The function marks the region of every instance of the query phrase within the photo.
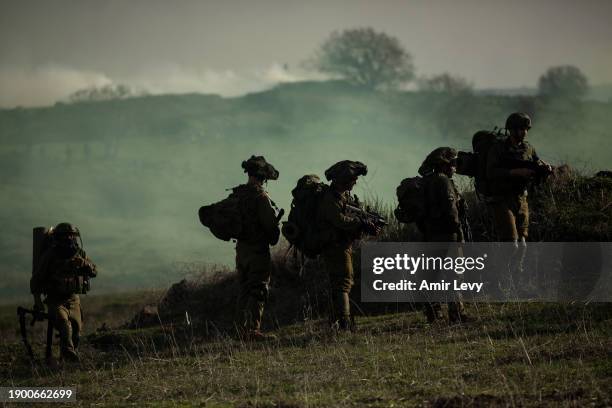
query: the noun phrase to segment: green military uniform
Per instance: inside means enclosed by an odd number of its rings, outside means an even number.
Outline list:
[[[318,209],[317,218],[321,234],[327,237],[326,241],[329,242],[322,254],[330,282],[331,308],[330,318],[332,322],[339,320],[350,322],[350,306],[349,295],[354,283],[354,279],[352,260],[352,242],[360,236],[363,226],[361,220],[346,215],[345,207],[350,201],[350,192],[339,193],[329,188],[324,194]]]
[[[445,174],[436,172],[429,175],[424,178],[427,207],[426,218],[424,221],[424,233],[426,241],[431,242],[462,242],[464,238],[460,218],[460,212],[464,210],[465,203],[458,191],[453,180]]]
[[[78,249],[74,254],[69,256],[63,255],[57,247],[52,246],[43,255],[37,269],[34,271],[30,284],[33,295],[46,294],[46,301],[49,316],[60,335],[60,349],[62,358],[77,359],[76,350],[78,346],[83,324],[79,293],[85,293],[88,289],[88,278],[96,276],[96,267],[86,255],[82,249]]]
[[[490,197],[488,197],[488,206],[493,218],[499,241],[516,241],[527,238],[529,223],[529,210],[527,200],[527,192],[528,180],[522,177],[514,177],[510,175],[509,161],[518,160],[533,162],[541,162],[535,151],[529,143],[525,141],[518,145],[513,145],[508,139],[503,142],[498,143],[491,147],[487,157],[487,178],[490,191]]]
[[[457,154],[454,149],[444,147],[436,149],[429,154],[421,167],[420,171],[424,176],[424,188],[426,208],[425,218],[422,223],[424,229],[423,232],[426,242],[464,242],[461,218],[461,212],[465,211],[465,202],[451,177],[439,170],[440,163],[449,163],[456,158]],[[450,296],[454,299],[447,303],[450,322],[465,320],[463,304],[458,293],[453,292]],[[437,302],[429,302],[424,305],[426,318],[431,322],[441,317],[441,304]],[[449,248],[443,250],[439,253],[431,255],[443,257],[459,255],[460,248],[450,243]]]
[[[527,188],[531,178],[536,175],[542,170],[548,174],[552,168],[540,160],[535,150],[525,139],[531,126],[531,118],[526,113],[514,112],[507,118],[505,127],[509,133],[508,137],[503,142],[497,143],[491,147],[487,156],[486,167],[486,176],[489,187],[488,207],[494,222],[498,241],[515,242],[514,248],[508,251],[509,248],[502,248],[502,253],[496,256],[499,262],[508,266],[509,270],[510,285],[518,288],[522,287],[523,264],[526,251],[526,240],[528,236],[529,218],[529,211],[527,199]]]
[[[243,221],[243,232],[236,245],[236,267],[239,275],[240,289],[238,300],[238,308],[242,314],[240,323],[241,327],[249,333],[259,333],[265,305],[267,300],[272,266],[269,246],[277,244],[280,233],[276,212],[268,195],[261,184],[253,183],[248,183],[234,188],[234,192],[240,196],[241,210]],[[254,157],[242,163],[244,169],[251,175],[261,175],[262,179],[274,179],[278,178],[278,173],[262,156]]]
[[[354,283],[354,278],[352,260],[352,242],[370,227],[358,218],[348,215],[346,204],[356,205],[351,198],[350,191],[357,181],[358,176],[367,174],[367,166],[359,161],[344,160],[335,164],[325,171],[326,179],[332,182],[330,187],[324,194],[317,209],[317,226],[323,240],[326,244],[322,253],[330,283],[330,320],[332,324],[338,323],[340,329],[345,330],[352,328],[351,320],[349,295]]]

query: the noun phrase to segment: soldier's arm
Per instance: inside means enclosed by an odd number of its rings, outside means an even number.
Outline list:
[[[327,196],[323,201],[321,214],[333,227],[350,233],[357,234],[362,230],[363,226],[361,221],[357,218],[348,216],[344,214],[341,205],[338,201],[330,199]]]
[[[97,275],[97,267],[90,258],[86,255],[85,251],[81,249],[79,253],[79,257],[80,256],[82,260],[82,264],[81,268],[83,268],[89,277],[96,277]]]
[[[460,227],[461,224],[459,215],[457,197],[453,183],[448,177],[439,177],[434,180],[432,188],[436,201],[440,207],[440,216],[444,224],[448,225],[450,231],[457,231]]]
[[[278,226],[278,222],[276,217],[276,213],[270,202],[269,196],[263,194],[258,197],[258,203],[257,207],[258,217],[266,238],[270,245],[274,245],[278,242],[280,234],[280,230]]]

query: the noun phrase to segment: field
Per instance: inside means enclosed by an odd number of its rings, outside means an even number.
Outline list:
[[[457,407],[576,406],[612,406],[612,303],[569,304],[549,303],[467,304],[467,312],[476,320],[462,325],[427,324],[418,304],[362,304],[357,287],[351,295],[358,323],[356,333],[336,333],[330,330],[325,317],[328,282],[322,265],[314,260],[300,268],[281,244],[273,251],[272,287],[263,325],[277,338],[262,342],[246,342],[237,337],[232,323],[238,286],[235,273],[228,268],[191,265],[192,279],[179,282],[168,289],[107,294],[82,297],[86,324],[80,366],[48,366],[40,361],[31,364],[21,343],[14,305],[0,305],[0,386],[76,386],[79,406],[230,406],[253,407],[359,406],[378,407],[407,406]],[[532,236],[552,243],[568,236],[577,241],[609,242],[610,196],[612,185],[609,179],[566,175],[542,186],[530,196],[534,208]],[[418,241],[414,230],[392,222],[378,239],[385,241]],[[471,201],[471,218],[474,235],[482,240],[490,236],[477,201]],[[44,324],[36,324],[29,334],[38,356],[43,354]],[[390,209],[373,203],[390,220]],[[146,305],[154,305],[147,314],[140,313]],[[358,265],[359,249],[353,262]]]
[[[14,308],[4,305],[1,310],[0,386],[77,386],[78,406],[233,406],[256,407],[357,406],[380,407],[405,406],[457,407],[462,406],[610,406],[612,399],[612,304],[575,305],[553,304],[468,304],[468,313],[478,320],[454,327],[443,324],[428,325],[420,312],[410,311],[359,317],[356,333],[338,334],[328,330],[325,319],[312,318],[270,328],[277,338],[265,342],[247,343],[210,322],[189,327],[177,321],[139,330],[113,329],[128,321],[141,306],[159,299],[161,292],[151,291],[126,295],[85,297],[83,305],[88,318],[81,365],[50,368],[40,362],[31,364],[25,355],[18,334]],[[34,332],[35,352],[42,354],[42,327]]]

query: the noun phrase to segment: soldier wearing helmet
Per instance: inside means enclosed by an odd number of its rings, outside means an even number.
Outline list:
[[[72,361],[79,361],[77,350],[83,323],[79,294],[85,294],[89,289],[89,279],[97,275],[96,267],[87,256],[79,244],[80,234],[79,230],[71,224],[65,222],[59,224],[51,230],[51,244],[42,255],[41,259],[33,273],[30,283],[31,292],[34,297],[34,310],[44,311],[46,302],[49,316],[60,335],[60,355],[63,360]],[[47,295],[43,304],[42,294]]]
[[[357,161],[344,160],[335,164],[325,171],[326,180],[331,181],[330,188],[323,194],[317,210],[317,223],[325,242],[330,243],[321,251],[330,283],[330,322],[335,329],[348,330],[352,329],[349,297],[354,281],[352,258],[352,243],[365,232],[374,235],[380,233],[380,228],[370,223],[365,224],[360,219],[350,216],[345,209],[347,204],[355,204],[350,192],[355,185],[359,176],[367,175],[367,165]]]
[[[535,150],[525,139],[531,127],[531,118],[525,113],[513,113],[506,119],[506,128],[508,135],[506,140],[493,146],[488,153],[486,175],[491,188],[491,195],[488,199],[489,205],[494,221],[498,240],[514,242],[525,241],[528,235],[529,217],[529,212],[527,200],[527,188],[530,181],[537,173],[530,164],[544,167],[548,172],[552,171],[551,166],[540,160]]]
[[[233,189],[241,198],[241,210],[245,224],[244,236],[236,242],[236,267],[239,275],[240,289],[238,300],[238,308],[241,314],[239,322],[241,332],[248,340],[258,340],[267,338],[261,331],[261,325],[265,304],[267,300],[272,266],[270,252],[270,247],[278,242],[280,231],[278,225],[279,219],[273,203],[264,188],[264,183],[268,180],[278,180],[279,172],[262,156],[253,156],[247,160],[242,162],[242,167],[248,176],[248,182]]]
[[[505,140],[495,144],[490,149],[487,156],[486,169],[487,184],[490,185],[490,196],[486,198],[490,215],[492,216],[496,235],[498,241],[513,242],[515,248],[506,253],[504,249],[497,257],[500,262],[509,266],[508,283],[517,290],[524,290],[523,264],[526,253],[526,240],[528,236],[529,222],[529,208],[527,198],[527,189],[530,183],[541,173],[548,174],[552,172],[551,166],[540,160],[535,150],[525,139],[532,125],[531,117],[524,113],[513,113],[506,119],[506,130],[508,135]]]
[[[426,242],[438,242],[451,243],[464,241],[464,234],[461,220],[466,210],[465,201],[460,194],[452,178],[456,171],[457,159],[457,151],[449,147],[440,147],[431,152],[420,167],[419,172],[423,177],[423,183],[426,212],[421,224]],[[450,323],[460,323],[470,320],[464,312],[464,308],[460,296],[456,293],[451,293],[453,300],[447,303],[448,307],[448,318]],[[424,310],[427,320],[431,323],[442,318],[440,302],[427,302]],[[460,248],[450,243],[448,248],[441,251],[438,255],[442,257],[448,256],[449,251],[458,252],[453,255],[459,255]]]

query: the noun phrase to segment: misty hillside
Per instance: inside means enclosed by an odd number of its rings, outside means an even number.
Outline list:
[[[538,89],[534,87],[519,87],[517,88],[499,88],[479,89],[475,92],[481,95],[516,96],[521,96],[536,97],[538,93]],[[585,96],[585,100],[589,101],[608,102],[612,102],[612,84],[600,84],[589,86],[588,92]]]
[[[271,196],[281,206],[288,209],[291,189],[302,174],[313,173],[321,174],[334,162],[349,158],[367,163],[370,173],[357,184],[356,193],[363,197],[378,197],[392,203],[397,184],[404,177],[414,175],[423,157],[436,146],[449,145],[468,150],[474,131],[502,125],[510,111],[527,111],[534,116],[534,126],[529,136],[542,158],[555,163],[566,161],[588,172],[609,167],[612,103],[545,101],[532,97],[484,96],[405,92],[381,93],[355,88],[341,82],[305,82],[284,85],[268,91],[232,98],[198,94],[153,96],[98,102],[59,104],[48,108],[0,110],[0,187],[3,199],[1,219],[4,230],[0,243],[0,295],[7,299],[28,293],[32,227],[70,221],[80,226],[86,251],[100,265],[101,275],[92,285],[96,291],[165,285],[190,272],[195,262],[233,264],[233,244],[216,240],[197,222],[196,211],[203,204],[219,200],[228,194],[226,189],[245,181],[240,162],[253,154],[262,154],[280,170],[280,179],[267,185]]]

